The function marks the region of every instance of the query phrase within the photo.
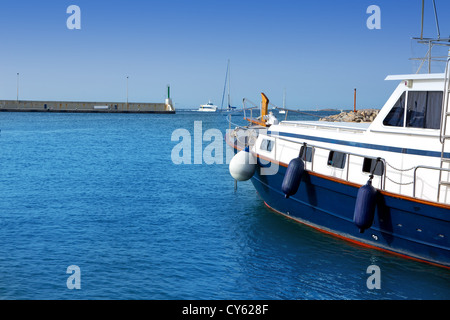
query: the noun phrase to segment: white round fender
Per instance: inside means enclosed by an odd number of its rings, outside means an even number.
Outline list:
[[[242,150],[235,155],[230,162],[229,166],[229,170],[232,177],[236,180],[240,181],[244,181],[248,180],[253,176],[256,169],[257,160],[255,156],[251,153],[245,150]]]

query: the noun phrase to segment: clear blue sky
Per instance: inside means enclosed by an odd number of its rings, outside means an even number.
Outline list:
[[[273,103],[281,106],[283,93],[285,88],[287,106],[300,109],[353,107],[353,88],[358,88],[358,107],[381,107],[397,84],[383,80],[389,74],[413,73],[411,37],[420,35],[421,0],[314,0],[269,1],[261,0],[202,0],[166,1],[82,0],[60,1],[4,0],[0,4],[0,99],[16,99],[16,74],[20,73],[20,99],[111,101],[126,101],[126,76],[129,76],[129,101],[162,102],[166,95],[166,85],[171,84],[171,95],[178,108],[194,108],[210,99],[220,106],[225,78],[227,59],[231,60],[231,95],[233,105],[240,105],[244,97],[256,102],[260,101],[260,92],[265,92]],[[450,36],[450,21],[443,20],[450,9],[450,0],[435,0],[439,11],[441,37]],[[74,4],[81,8],[81,30],[70,30],[66,27],[67,7]],[[367,7],[373,4],[381,8],[381,30],[370,30],[366,27]],[[426,0],[425,36],[437,36],[431,0]]]

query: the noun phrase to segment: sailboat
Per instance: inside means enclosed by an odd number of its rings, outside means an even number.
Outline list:
[[[232,106],[231,107],[230,88],[230,60],[228,60],[227,66],[227,70],[226,74],[224,87],[222,100],[221,107],[221,111],[224,111],[228,112],[236,110],[236,107]],[[227,106],[228,107],[224,110],[223,108],[223,104],[224,100],[225,92],[228,87]],[[228,86],[227,84],[228,81]]]

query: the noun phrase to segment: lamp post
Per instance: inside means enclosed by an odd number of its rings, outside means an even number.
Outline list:
[[[19,99],[19,73],[17,73],[17,102]]]
[[[127,78],[127,93],[126,91],[127,99],[127,112],[128,110],[128,82],[129,76],[125,77]]]

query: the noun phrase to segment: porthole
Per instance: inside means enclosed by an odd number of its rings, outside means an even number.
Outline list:
[[[345,167],[346,158],[347,154],[341,152],[335,151],[330,151],[327,164],[330,166],[337,168],[342,169]]]

